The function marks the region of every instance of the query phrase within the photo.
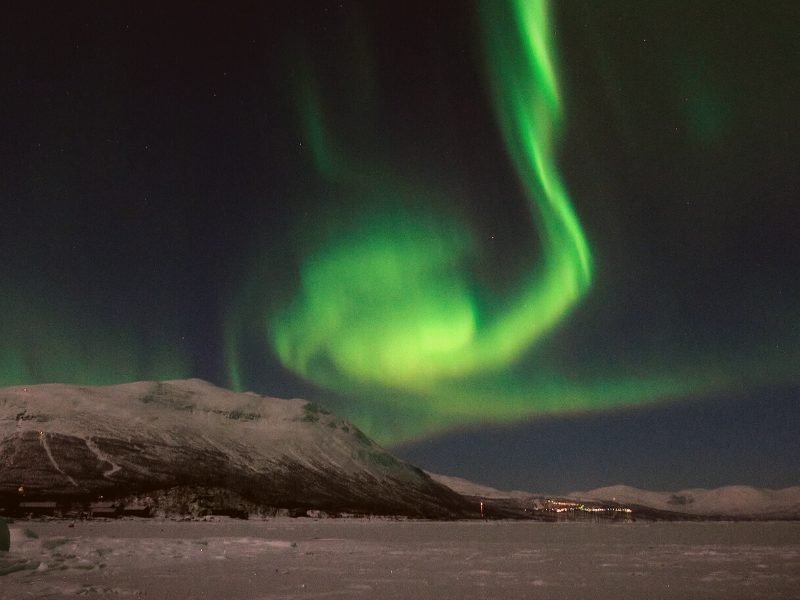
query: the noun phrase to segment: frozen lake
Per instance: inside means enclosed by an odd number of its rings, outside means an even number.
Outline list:
[[[11,553],[0,553],[0,599],[42,598],[257,599],[325,598],[438,599],[511,598],[649,598],[800,598],[800,523],[641,523],[425,522],[347,520],[278,519],[267,521],[184,522],[143,520],[77,522],[71,529],[68,522],[18,522],[11,524]]]

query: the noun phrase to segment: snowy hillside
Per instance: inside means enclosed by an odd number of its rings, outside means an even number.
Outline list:
[[[200,380],[141,382],[105,387],[85,387],[55,384],[0,389],[0,499],[5,503],[21,500],[113,497],[194,485],[230,492],[255,503],[274,507],[441,517],[461,515],[465,504],[459,495],[432,480],[419,469],[398,460],[373,443],[350,423],[302,400],[284,400],[225,390]]]
[[[504,499],[508,498],[527,499],[535,495],[528,492],[520,491],[503,491],[458,477],[450,476],[428,472],[427,474],[435,481],[444,485],[464,496],[478,497],[490,499]]]

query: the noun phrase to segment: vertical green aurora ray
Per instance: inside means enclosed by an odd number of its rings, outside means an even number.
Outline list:
[[[145,379],[165,380],[188,377],[191,372],[189,361],[182,352],[161,340],[148,340],[134,329],[102,321],[95,316],[96,321],[90,324],[85,314],[62,297],[59,303],[44,302],[20,285],[15,285],[13,296],[0,297],[0,386],[46,383],[63,383],[93,385],[107,385]],[[51,297],[59,297],[54,290]]]
[[[386,176],[366,187],[366,176],[348,167],[353,160],[331,161],[328,157],[345,154],[328,135],[317,87],[306,84],[303,118],[318,174],[324,179],[351,183],[350,194],[365,195],[364,187],[386,190],[384,197],[370,199],[368,210],[336,229],[334,234],[309,252],[302,264],[297,297],[268,320],[272,345],[284,365],[309,379],[341,391],[380,387],[424,393],[438,388],[443,381],[506,367],[563,318],[591,284],[591,257],[588,245],[557,170],[554,150],[561,130],[561,108],[546,4],[517,2],[511,15],[486,2],[484,7],[493,87],[499,120],[512,158],[538,224],[543,254],[541,264],[522,280],[513,299],[502,302],[502,311],[479,301],[488,294],[468,278],[468,263],[474,252],[474,240],[466,227],[418,201],[433,196],[430,190],[411,189]]]
[[[557,72],[550,20],[546,1],[513,0],[510,4],[487,1],[481,3],[481,14],[485,29],[488,69],[498,119],[510,155],[528,197],[530,209],[539,229],[543,252],[544,268],[533,273],[524,285],[519,301],[502,318],[496,332],[499,344],[507,344],[510,352],[503,358],[510,359],[553,327],[588,289],[592,278],[592,260],[589,246],[559,174],[555,157],[556,145],[562,129],[562,102],[557,80]],[[517,331],[526,331],[526,336],[513,335]]]

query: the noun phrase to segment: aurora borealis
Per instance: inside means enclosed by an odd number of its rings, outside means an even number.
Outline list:
[[[534,14],[529,15],[525,4],[516,3],[517,21],[496,13],[497,3],[487,3],[485,21],[492,26],[488,42],[494,56],[489,69],[498,73],[495,85],[499,117],[519,175],[525,185],[533,214],[539,220],[542,245],[541,272],[520,275],[523,281],[500,311],[494,309],[497,302],[468,279],[468,263],[475,251],[472,233],[465,231],[400,196],[393,208],[379,197],[302,261],[300,290],[289,307],[272,315],[268,327],[276,353],[285,365],[313,381],[335,385],[345,392],[366,384],[412,391],[430,392],[442,380],[450,380],[485,371],[503,369],[558,321],[587,288],[592,274],[589,247],[559,176],[553,153],[561,112],[546,5],[533,2]],[[358,183],[358,174],[336,172],[338,179]],[[318,154],[340,154],[336,148],[327,148]],[[520,40],[508,35],[519,25]],[[448,396],[446,389],[436,393],[438,397]],[[377,186],[394,190],[391,184]]]
[[[471,439],[481,440],[499,470],[503,451],[491,432],[506,431],[511,441],[558,430],[562,445],[590,438],[591,423],[614,430],[614,443],[629,449],[639,434],[610,424],[628,418],[646,428],[661,410],[679,446],[684,419],[697,419],[711,431],[741,431],[717,421],[748,413],[756,425],[774,396],[788,427],[800,414],[788,398],[796,397],[800,357],[798,169],[798,10],[787,5],[685,3],[645,8],[634,2],[593,3],[528,0],[388,4],[316,0],[297,7],[238,6],[84,11],[11,11],[4,27],[3,170],[0,233],[0,385],[51,382],[99,384],[196,376],[233,389],[313,399],[350,418],[369,434],[424,463]]]

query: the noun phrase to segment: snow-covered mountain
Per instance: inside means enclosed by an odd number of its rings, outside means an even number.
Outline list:
[[[800,485],[777,490],[738,485],[721,487],[716,489],[690,489],[673,492],[643,490],[623,485],[617,485],[584,492],[573,492],[568,496],[585,500],[612,502],[628,505],[643,506],[659,510],[693,515],[765,518],[800,518]]]
[[[91,387],[54,384],[0,388],[0,504],[30,500],[90,499],[132,496],[179,488],[202,488],[230,494],[259,506],[295,509],[434,517],[464,516],[469,509],[464,499],[420,470],[393,457],[370,440],[352,424],[304,400],[284,400],[225,390],[200,380],[141,382],[103,387]]]

